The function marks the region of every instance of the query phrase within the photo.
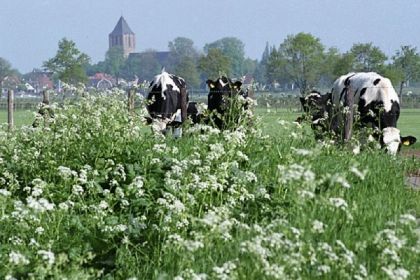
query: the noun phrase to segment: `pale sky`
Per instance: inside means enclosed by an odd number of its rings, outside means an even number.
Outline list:
[[[341,52],[348,51],[354,43],[372,43],[390,56],[402,45],[416,46],[420,52],[420,1],[414,0],[290,0],[115,0],[0,0],[0,56],[8,60],[13,67],[24,73],[41,67],[43,62],[56,54],[59,39],[65,37],[74,41],[79,49],[89,55],[94,63],[103,60],[108,47],[108,36],[122,14],[136,35],[137,51],[143,51],[147,49],[167,50],[168,42],[180,36],[192,39],[199,50],[206,44],[228,36],[239,38],[245,45],[246,56],[255,59],[260,59],[266,43],[278,46],[288,35],[303,32],[310,33],[319,38],[326,47],[338,47]]]

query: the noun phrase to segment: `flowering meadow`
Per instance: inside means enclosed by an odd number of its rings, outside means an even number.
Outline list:
[[[76,102],[69,100],[62,105],[52,105],[55,118],[38,120],[39,127],[22,126],[9,133],[4,126],[0,134],[0,279],[317,279],[420,279],[420,193],[404,185],[404,175],[420,168],[420,162],[416,159],[388,155],[377,148],[366,148],[360,152],[315,140],[309,126],[277,119],[268,125],[249,113],[223,131],[207,125],[185,125],[183,137],[178,139],[154,135],[143,122],[144,109],[128,114],[124,93],[116,90],[112,92],[86,93]]]

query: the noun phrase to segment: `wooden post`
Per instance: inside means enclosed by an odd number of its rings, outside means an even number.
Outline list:
[[[42,103],[46,105],[49,105],[49,92],[46,90],[44,90],[43,93],[43,99]]]
[[[345,111],[344,115],[345,119],[344,128],[344,142],[348,142],[350,139],[352,135],[353,119],[354,115],[353,111],[354,99],[354,95],[349,85],[346,90],[344,107]],[[348,108],[348,111],[346,111],[346,108]]]
[[[44,127],[48,127],[49,125],[49,120],[51,117],[50,113],[51,109],[49,107],[49,92],[46,90],[44,90],[43,93],[43,99],[42,103],[43,103],[41,110],[43,110]]]
[[[14,105],[14,95],[13,90],[9,90],[8,93],[8,127],[9,131],[13,129],[14,125],[14,119],[13,115]]]
[[[130,113],[134,112],[135,106],[135,90],[133,89],[129,89],[128,92],[128,109],[129,113]]]

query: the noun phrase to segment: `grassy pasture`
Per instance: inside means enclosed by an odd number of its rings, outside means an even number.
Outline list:
[[[420,161],[401,157],[392,157],[375,148],[357,155],[333,145],[316,143],[308,127],[301,128],[292,123],[298,113],[286,110],[268,113],[261,109],[256,110],[263,122],[242,123],[239,129],[221,132],[207,127],[192,129],[179,139],[153,137],[137,118],[124,113],[127,105],[118,99],[91,96],[76,106],[69,106],[57,112],[56,123],[47,129],[19,130],[10,135],[0,133],[0,264],[0,278],[35,279],[175,279],[272,279],[420,279],[420,245],[420,192],[406,188],[403,174],[420,168]],[[17,112],[17,124],[32,124],[32,112]],[[411,129],[420,112],[414,110],[411,117]]]

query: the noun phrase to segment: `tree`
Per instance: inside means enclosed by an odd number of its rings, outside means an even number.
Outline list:
[[[301,95],[305,95],[305,93],[315,86],[320,79],[322,70],[322,65],[324,57],[324,48],[319,39],[307,33],[299,33],[296,35],[289,35],[280,46],[279,51],[280,58],[284,61],[282,66],[286,75],[295,83],[300,90]]]
[[[230,62],[231,68],[229,72],[235,77],[239,77],[244,75],[243,63],[245,59],[244,44],[242,41],[234,37],[226,37],[209,44],[204,45],[204,51],[208,54],[210,49],[219,49],[225,57],[229,58]]]
[[[349,54],[353,59],[352,67],[354,72],[355,71],[369,72],[372,71],[381,72],[387,59],[387,57],[379,48],[370,43],[363,44],[359,44],[354,44],[350,50]]]
[[[104,61],[99,61],[98,63],[94,64],[87,64],[85,67],[85,71],[88,76],[92,76],[97,73],[102,73],[106,72],[106,66]]]
[[[0,82],[4,80],[4,78],[5,78],[13,72],[12,69],[11,64],[5,59],[0,57]]]
[[[170,51],[169,58],[169,63],[170,65],[169,70],[174,72],[178,75],[182,77],[186,80],[187,84],[193,87],[198,87],[200,83],[199,75],[197,67],[198,51],[195,49],[193,41],[190,39],[182,37],[177,37],[173,41],[169,42],[168,46]]]
[[[44,62],[43,66],[47,69],[54,73],[58,79],[64,82],[71,84],[83,83],[87,81],[87,77],[84,68],[88,64],[90,59],[88,55],[82,53],[76,48],[76,44],[72,41],[65,38],[59,41],[58,50],[55,56],[47,61]]]
[[[144,52],[133,55],[130,55],[127,60],[122,71],[125,77],[129,78],[133,78],[135,74],[141,81],[145,80],[149,81],[153,79],[156,74],[160,73],[161,69],[161,66],[156,56],[156,50],[147,50]]]
[[[324,85],[328,85],[329,88],[332,83],[336,78],[336,77],[344,74],[348,72],[349,71],[344,70],[344,73],[342,73],[343,69],[339,69],[345,65],[342,65],[343,61],[344,63],[343,56],[336,47],[331,47],[325,52],[324,56],[324,60],[322,64],[322,71],[323,73],[321,79],[324,84]]]
[[[266,72],[267,74],[267,65],[270,55],[270,47],[268,42],[266,42],[266,46],[262,55],[261,59],[258,63],[256,67],[255,74],[254,74],[256,81],[262,84],[267,84],[267,81],[268,83]]]
[[[392,58],[394,67],[400,71],[401,75],[399,92],[400,102],[402,105],[402,92],[404,85],[408,84],[410,80],[416,80],[420,78],[420,56],[415,47],[407,46],[401,46],[401,50],[397,50],[396,54]]]
[[[229,76],[231,67],[229,59],[218,49],[214,48],[209,49],[207,55],[203,55],[198,61],[199,69],[205,74],[206,78],[210,78],[214,79],[218,78],[221,74]]]
[[[105,68],[105,72],[115,77],[116,77],[117,83],[118,85],[118,80],[121,74],[121,72],[126,60],[124,56],[124,52],[122,47],[120,46],[115,46],[111,48],[106,52],[104,64]]]
[[[274,85],[275,82],[285,82],[284,79],[285,78],[284,71],[284,66],[285,62],[282,58],[280,54],[277,50],[275,46],[273,46],[270,51],[266,62],[265,69],[266,82],[270,84]]]
[[[184,37],[178,37],[173,40],[173,41],[169,42],[168,47],[170,51],[170,55],[173,59],[177,59],[187,57],[198,59],[198,52],[194,46],[194,44],[192,40]]]
[[[13,73],[13,71],[10,63],[5,59],[0,57],[0,94],[2,89],[3,83],[4,79]]]

